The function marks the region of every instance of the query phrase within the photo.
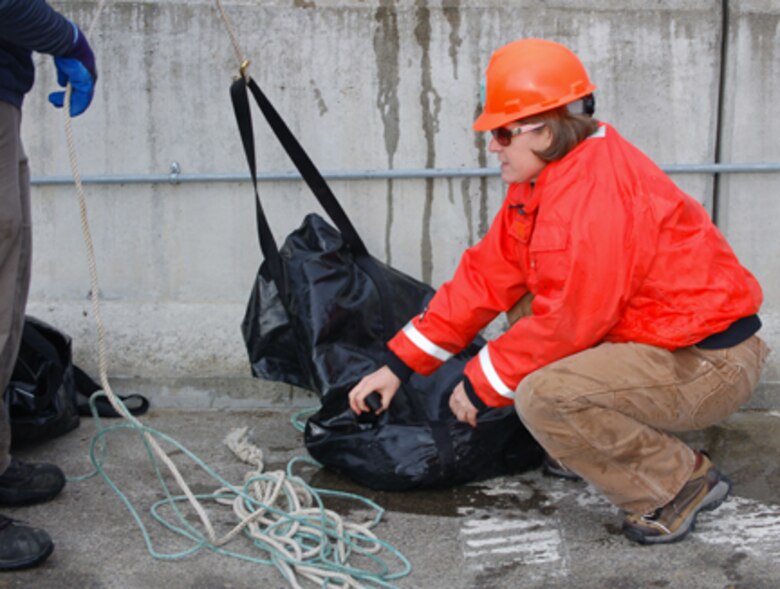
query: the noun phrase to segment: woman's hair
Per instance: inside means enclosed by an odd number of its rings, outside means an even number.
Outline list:
[[[546,127],[551,131],[552,141],[547,150],[534,152],[538,157],[547,163],[561,159],[580,143],[597,130],[600,121],[584,114],[572,114],[565,105],[558,108],[538,114],[523,120],[523,123],[529,123],[544,122]]]

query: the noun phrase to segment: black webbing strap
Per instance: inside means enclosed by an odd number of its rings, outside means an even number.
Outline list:
[[[446,481],[451,480],[455,472],[456,463],[455,462],[455,454],[452,441],[452,437],[448,423],[443,421],[431,421],[430,424],[432,436],[439,454],[440,464],[440,472],[441,480]]]
[[[252,176],[256,187],[256,168],[252,124],[246,92],[246,87],[251,91],[259,107],[284,149],[323,208],[339,229],[345,241],[356,255],[368,255],[365,245],[327,183],[291,131],[265,95],[251,78],[246,82],[242,78],[235,81],[231,87],[231,94],[235,99],[238,98],[244,115],[236,114]]]
[[[230,90],[234,111],[238,125],[254,188],[255,198],[256,220],[260,247],[272,278],[281,297],[284,298],[286,288],[282,270],[281,261],[277,245],[274,239],[259,197],[256,175],[256,163],[252,121],[250,108],[243,78],[240,78],[233,83]]]
[[[376,286],[379,293],[383,317],[385,342],[393,335],[394,327],[393,323],[392,300],[388,287],[380,269],[371,257],[351,221],[317,168],[271,103],[252,79],[240,78],[233,82],[230,89],[234,110],[251,175],[255,193],[257,224],[261,249],[280,296],[285,297],[285,288],[282,266],[278,248],[270,229],[260,198],[257,186],[255,153],[252,122],[247,92],[247,88],[251,91],[261,111],[284,149],[320,204],[339,230],[345,243],[351,250],[357,263],[369,276]]]

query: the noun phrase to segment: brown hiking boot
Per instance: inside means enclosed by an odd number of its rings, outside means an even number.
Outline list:
[[[697,464],[691,477],[674,499],[666,505],[648,514],[626,516],[623,523],[623,532],[626,537],[642,544],[654,544],[669,543],[681,540],[690,531],[694,529],[696,518],[700,511],[713,510],[725,500],[731,488],[731,482],[714,467],[706,455],[697,452]]]

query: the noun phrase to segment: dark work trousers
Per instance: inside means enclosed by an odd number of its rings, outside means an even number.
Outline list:
[[[30,183],[28,163],[22,146],[20,133],[21,110],[9,104],[0,101],[0,391],[5,391],[12,374],[19,348],[30,281],[32,249],[32,235],[30,201]],[[10,428],[4,403],[0,415],[0,473],[4,472],[10,462]]]

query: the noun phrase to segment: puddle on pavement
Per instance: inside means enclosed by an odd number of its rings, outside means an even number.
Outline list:
[[[511,510],[519,512],[526,512],[534,510],[545,515],[551,514],[556,508],[550,504],[549,497],[536,486],[536,482],[530,477],[519,474],[512,477],[502,477],[502,480],[510,480],[517,486],[512,490],[495,494],[491,481],[467,484],[445,489],[428,489],[393,492],[372,490],[358,485],[346,478],[328,470],[323,469],[314,471],[304,477],[311,486],[360,495],[380,505],[389,514],[396,513],[415,514],[446,517],[461,517],[463,508],[476,509]],[[347,501],[342,507],[354,510],[359,504]]]

